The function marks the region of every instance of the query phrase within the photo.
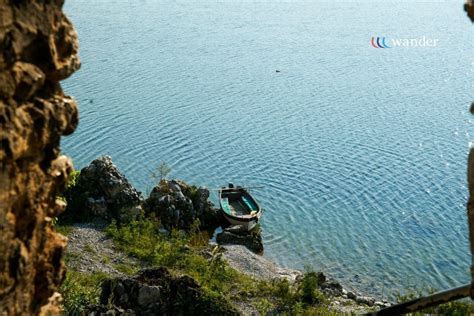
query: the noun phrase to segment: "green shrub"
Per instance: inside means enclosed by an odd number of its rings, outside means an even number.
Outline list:
[[[161,181],[166,179],[169,174],[172,170],[172,167],[165,162],[166,161],[161,161],[159,165],[151,172],[150,177],[155,181],[153,182],[158,183]]]
[[[195,249],[204,249],[208,247],[209,241],[210,239],[209,232],[200,230],[201,224],[200,220],[196,219],[191,226],[188,233],[189,237],[189,245]]]
[[[56,225],[55,227],[56,231],[65,236],[67,236],[72,232],[73,228],[72,226],[66,225]]]
[[[74,170],[69,174],[69,178],[64,192],[60,195],[56,196],[56,199],[60,200],[67,203],[66,211],[58,217],[52,218],[52,226],[56,227],[60,225],[64,225],[66,223],[70,223],[71,221],[69,218],[70,208],[69,206],[71,198],[72,193],[77,183],[78,178],[80,173],[78,170]],[[61,231],[63,235],[67,235]]]
[[[278,280],[273,280],[274,292],[275,295],[279,297],[285,298],[286,297],[294,296],[294,294],[291,288],[289,281],[286,279],[276,279]]]
[[[455,301],[444,304],[443,304],[433,309],[437,314],[451,316],[455,316],[472,315],[474,314],[474,304],[470,302],[466,301]]]
[[[224,296],[220,293],[215,291],[210,290],[204,287],[203,290],[203,294],[200,298],[198,303],[200,308],[204,310],[203,313],[206,315],[228,315],[230,310],[234,309],[237,314],[237,312],[229,300],[229,299]]]
[[[73,170],[69,175],[69,179],[67,184],[66,186],[66,190],[69,190],[75,186],[76,186],[78,178],[80,174],[80,171],[78,170]]]
[[[91,274],[78,272],[71,269],[69,269],[66,275],[66,278],[60,288],[60,292],[63,297],[63,306],[64,310],[67,315],[81,315],[83,312],[85,307],[91,304],[98,304],[100,295],[100,285],[103,280],[108,277],[106,274],[98,273]]]
[[[261,298],[256,301],[255,306],[260,315],[266,315],[269,311],[270,313],[271,309],[275,306],[266,298]]]
[[[131,221],[128,225],[118,226],[114,220],[107,228],[106,233],[111,237],[112,237],[119,249],[132,256],[152,264],[154,260],[156,251],[156,245],[160,242],[160,238],[157,225],[153,222],[146,220],[141,221]]]
[[[82,188],[78,180],[80,175],[80,171],[75,170],[70,173],[69,179],[62,197],[60,197],[66,201],[67,205],[65,212],[61,214],[58,218],[59,224],[62,225],[68,224],[76,222],[82,222],[90,220],[91,218],[90,214],[85,210],[83,209],[83,205],[87,205],[86,204],[88,197],[86,188]]]
[[[118,271],[126,275],[127,275],[131,276],[136,274],[139,270],[140,269],[135,266],[134,266],[122,263],[117,263],[119,264],[113,264],[113,267]]]
[[[308,271],[303,275],[303,279],[300,285],[300,298],[302,302],[307,304],[314,305],[312,304],[322,303],[324,300],[324,295],[320,291],[318,287],[318,274],[312,271]]]

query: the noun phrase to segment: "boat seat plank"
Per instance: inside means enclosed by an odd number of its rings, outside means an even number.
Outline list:
[[[243,201],[247,206],[250,210],[252,213],[252,211],[256,211],[257,209],[256,205],[254,205],[254,203],[245,196],[242,196],[242,199]]]
[[[222,207],[225,212],[231,215],[235,215],[235,211],[233,207],[229,204],[229,202],[228,198],[223,198],[222,201]]]
[[[250,210],[249,210],[247,205],[243,202],[241,198],[233,200],[230,200],[230,204],[234,209],[236,213],[235,215],[240,216],[246,215],[250,213]]]

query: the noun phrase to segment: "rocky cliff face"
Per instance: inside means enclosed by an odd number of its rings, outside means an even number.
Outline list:
[[[44,0],[18,1],[0,0],[0,313],[9,315],[20,314],[28,315],[55,310],[53,299],[58,297],[55,293],[64,276],[62,255],[66,240],[52,229],[51,221],[64,207],[63,203],[56,201],[55,197],[63,188],[72,166],[70,160],[64,156],[59,156],[59,137],[73,132],[78,122],[78,116],[75,101],[63,94],[59,81],[67,77],[79,68],[77,36],[71,24],[62,12],[63,0],[48,1]]]

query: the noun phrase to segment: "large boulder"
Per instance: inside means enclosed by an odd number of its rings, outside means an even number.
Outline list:
[[[103,156],[91,162],[89,166],[83,168],[80,172],[75,185],[68,190],[65,194],[67,202],[67,208],[64,216],[74,221],[83,220],[87,220],[96,217],[108,220],[115,219],[119,222],[126,222],[137,217],[141,213],[142,207],[141,193],[135,189],[113,163],[110,156]]]
[[[212,203],[208,200],[210,191],[205,188],[189,185],[183,181],[177,180],[161,180],[159,184],[154,187],[145,203],[145,207],[147,214],[151,215],[154,213],[160,220],[163,226],[169,229],[174,228],[185,229],[189,229],[196,220],[200,220],[201,228],[207,228],[211,229],[219,226],[221,222],[221,218],[218,211],[214,208]]]
[[[214,295],[209,294],[192,278],[186,275],[178,276],[173,276],[165,267],[142,270],[138,275],[132,278],[118,278],[105,280],[102,286],[102,291],[100,301],[100,305],[89,307],[86,314],[100,314],[109,312],[109,314],[122,313],[130,315],[239,315],[236,309],[229,304],[224,298]],[[112,309],[105,307],[112,305]]]

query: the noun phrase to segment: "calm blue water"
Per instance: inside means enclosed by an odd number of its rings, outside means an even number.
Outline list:
[[[230,181],[247,185],[265,185],[265,189],[253,192],[266,211],[263,219],[265,255],[283,265],[298,268],[309,265],[333,275],[345,283],[372,294],[386,295],[397,289],[414,285],[446,288],[469,282],[469,254],[465,208],[466,196],[466,158],[473,126],[467,107],[474,98],[472,85],[474,40],[474,29],[462,10],[462,1],[423,4],[411,3],[317,2],[191,1],[106,1],[76,0],[67,2],[65,8],[79,33],[83,68],[63,84],[65,90],[79,101],[81,120],[77,132],[63,140],[62,150],[74,158],[76,166],[81,168],[100,155],[108,154],[136,186],[145,192],[151,188],[150,170],[163,160],[173,166],[172,176],[200,185],[217,187]],[[369,46],[372,35],[393,38],[418,38],[423,36],[439,39],[438,47],[377,49]]]

